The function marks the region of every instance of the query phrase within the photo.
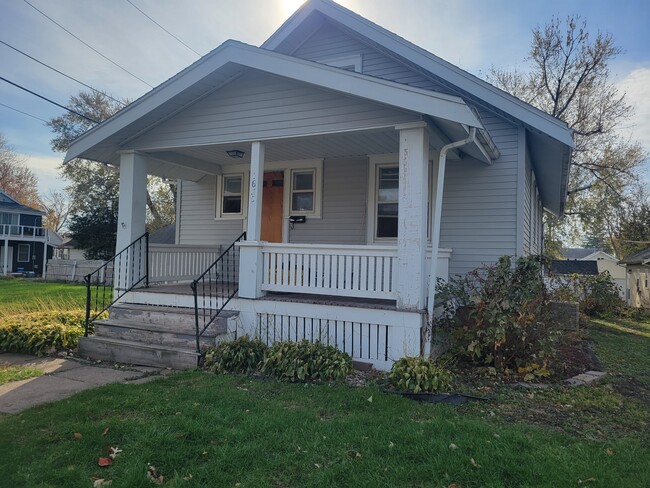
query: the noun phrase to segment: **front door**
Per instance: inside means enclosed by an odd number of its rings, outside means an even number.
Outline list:
[[[261,233],[261,240],[269,242],[282,242],[282,224],[284,189],[284,172],[264,172],[263,189],[262,216]]]
[[[4,265],[5,255],[4,257],[5,249],[4,242],[0,240],[0,275],[7,274],[12,272],[13,260],[13,247],[9,246],[7,256],[7,269],[5,273]]]

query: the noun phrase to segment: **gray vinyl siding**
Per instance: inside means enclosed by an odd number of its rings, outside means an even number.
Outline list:
[[[240,141],[260,140],[339,131],[368,127],[387,126],[420,120],[419,115],[358,99],[283,78],[251,71],[182,111],[128,144],[124,149],[148,149],[160,147],[178,147]]]
[[[382,53],[369,45],[362,42],[357,38],[348,34],[331,22],[325,22],[310,38],[291,55],[304,59],[317,61],[323,59],[362,54],[362,70],[364,74],[425,89],[447,93],[446,89],[420,74],[415,72],[396,60]]]
[[[183,181],[181,188],[180,218],[178,223],[180,227],[178,245],[200,245],[209,246],[230,245],[243,231],[243,219],[215,219],[215,201],[216,177],[206,176],[198,182]]]
[[[339,158],[325,160],[323,166],[323,186],[322,219],[314,219],[307,217],[307,221],[303,224],[296,224],[293,230],[289,229],[289,242],[297,243],[342,244],[359,245],[366,244],[366,215],[368,183],[368,158]]]
[[[450,264],[450,274],[463,274],[485,263],[494,262],[502,255],[512,255],[516,254],[517,228],[517,176],[518,154],[518,127],[484,111],[480,114],[486,128],[490,133],[501,154],[491,167],[473,160],[448,161],[444,188],[441,229],[441,247],[453,249]]]

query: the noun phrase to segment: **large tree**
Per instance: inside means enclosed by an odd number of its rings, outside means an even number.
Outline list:
[[[38,181],[32,170],[25,165],[25,160],[19,156],[8,142],[4,135],[0,132],[0,189],[24,205],[39,209],[41,205],[38,195],[37,185]]]
[[[42,207],[46,214],[44,218],[44,226],[58,233],[65,229],[67,225],[72,203],[68,194],[64,191],[57,191],[51,190],[48,194],[42,197]]]
[[[526,71],[511,71],[493,68],[488,78],[495,85],[540,109],[565,121],[574,132],[575,148],[572,161],[566,210],[569,219],[561,220],[547,217],[547,239],[562,237],[575,237],[586,232],[595,235],[604,232],[613,212],[628,201],[632,188],[639,182],[638,171],[646,156],[639,143],[625,139],[620,130],[629,120],[633,110],[609,78],[609,63],[622,51],[616,46],[612,36],[598,31],[592,37],[585,22],[578,17],[569,17],[564,22],[554,17],[546,26],[535,28]]]
[[[87,257],[107,257],[114,253],[115,246],[119,188],[119,169],[114,166],[78,159],[61,166],[61,173],[70,183],[66,190],[70,195],[72,203],[70,211],[70,231],[82,248],[87,249]],[[64,152],[76,138],[95,125],[92,120],[103,121],[121,109],[128,101],[119,102],[99,92],[82,92],[70,98],[68,107],[87,118],[69,112],[47,121],[54,134],[51,144],[53,150]],[[164,182],[158,177],[149,177],[147,197],[147,229],[152,231],[174,222],[175,218],[175,207],[168,202],[174,201],[175,184]],[[102,239],[96,239],[93,234],[100,234]]]

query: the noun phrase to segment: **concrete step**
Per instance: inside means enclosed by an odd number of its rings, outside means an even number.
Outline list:
[[[153,324],[168,327],[178,331],[182,331],[188,333],[195,330],[195,313],[194,308],[176,307],[155,306],[125,303],[120,303],[112,306],[109,311],[109,316],[111,320],[133,323]],[[238,316],[238,312],[222,310],[215,322],[218,325],[227,325],[228,319]],[[201,324],[209,315],[210,311],[199,309],[199,318]]]
[[[197,367],[199,356],[196,352],[160,345],[147,344],[126,340],[95,336],[79,338],[78,354],[82,357],[90,359],[138,365],[179,369],[191,369]]]
[[[112,338],[142,343],[163,345],[192,351],[196,349],[196,334],[194,326],[191,330],[178,330],[174,327],[166,324],[150,324],[108,319],[95,322],[94,327],[94,335],[98,337]],[[208,346],[215,345],[217,336],[225,335],[227,331],[225,321],[221,321],[211,325],[202,335],[200,339],[201,346]]]

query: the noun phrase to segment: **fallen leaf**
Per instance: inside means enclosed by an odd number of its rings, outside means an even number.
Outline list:
[[[112,484],[112,480],[107,480],[100,478],[94,478],[93,487],[94,488],[100,488],[111,485]]]
[[[183,480],[188,481],[192,479],[192,475],[190,474],[188,474],[188,476],[183,477]]]
[[[367,400],[367,401],[372,403],[373,401],[373,396],[370,396]]]
[[[473,466],[477,468],[481,468],[481,466],[473,459],[475,458],[471,458],[470,461]]]
[[[612,456],[614,455],[614,451],[610,448],[609,447],[606,451],[607,455]]]
[[[164,481],[164,477],[158,473],[157,469],[153,466],[149,464],[148,467],[147,472],[147,476],[151,482],[161,485]]]
[[[453,483],[449,485],[448,484],[448,488],[461,488],[461,485],[459,484]]]
[[[393,448],[394,447],[394,443],[391,441],[388,446],[389,448]]]
[[[315,463],[314,466],[319,469],[321,468],[321,465],[317,463]]]
[[[102,436],[106,436],[108,433],[110,429],[108,428],[110,427],[107,427],[103,430],[102,435]]]
[[[98,460],[98,466],[103,467],[111,466],[113,463],[112,459],[109,457],[99,457]]]
[[[111,452],[108,456],[112,459],[116,459],[115,458],[119,453],[124,452],[118,447],[110,447]]]
[[[450,449],[454,450],[458,448],[458,446],[453,443],[452,442],[449,446],[449,450]]]
[[[597,480],[594,478],[590,478],[583,480],[579,479],[578,482],[578,484],[582,484],[594,482]]]
[[[496,438],[500,438],[500,435],[496,433],[495,433],[492,435]]]
[[[75,432],[73,435],[75,440],[79,440],[82,439],[82,434],[78,432]]]
[[[348,457],[353,458],[360,458],[362,457],[360,453],[358,451],[352,450],[348,450],[347,453]]]

